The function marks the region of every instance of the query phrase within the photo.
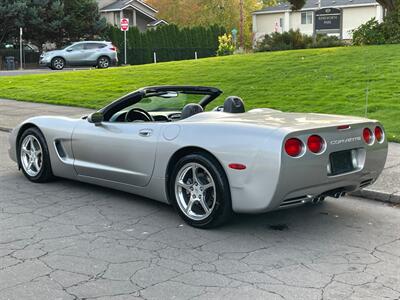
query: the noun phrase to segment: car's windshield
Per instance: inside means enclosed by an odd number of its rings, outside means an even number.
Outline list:
[[[65,45],[62,47],[58,49],[60,50],[64,50],[69,47],[75,44],[73,43],[69,43]]]
[[[205,98],[205,95],[194,94],[190,94],[179,92],[169,92],[158,96],[153,96],[142,99],[140,102],[130,107],[129,109],[135,107],[143,109],[147,111],[153,112],[160,111],[181,111],[186,104],[191,103],[199,103],[201,99]]]

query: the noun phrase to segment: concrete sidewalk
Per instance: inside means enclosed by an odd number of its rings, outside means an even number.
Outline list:
[[[27,118],[40,115],[57,115],[73,117],[79,117],[93,112],[93,110],[81,108],[43,104],[0,99],[0,130],[4,131],[8,131]],[[385,169],[381,176],[375,184],[355,194],[356,196],[393,203],[400,203],[400,144],[390,143],[389,148],[389,154]]]

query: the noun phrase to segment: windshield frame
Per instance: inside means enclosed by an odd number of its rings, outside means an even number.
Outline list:
[[[220,96],[223,92],[217,88],[210,87],[196,86],[154,86],[140,89],[122,97],[113,102],[99,111],[99,112],[103,113],[104,121],[109,121],[114,114],[130,106],[132,106],[138,103],[144,99],[150,97],[164,94],[170,92],[175,92],[188,94],[201,95],[205,95],[201,99],[198,104],[202,106],[204,110],[207,105]],[[166,101],[170,100],[167,97],[165,100]]]

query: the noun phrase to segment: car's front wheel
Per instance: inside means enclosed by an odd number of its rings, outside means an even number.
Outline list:
[[[60,57],[55,57],[57,58],[53,58],[51,62],[51,69],[56,70],[60,70],[64,69],[65,65],[65,61],[64,59]]]
[[[49,153],[46,141],[41,132],[36,128],[30,128],[23,132],[19,140],[18,147],[18,157],[19,163],[25,176],[32,182],[41,183],[51,181],[53,177],[51,166]]]
[[[227,221],[232,214],[230,190],[228,181],[225,172],[216,159],[210,155],[205,153],[195,153],[182,158],[177,162],[171,175],[169,188],[171,201],[174,206],[180,215],[189,225],[200,228],[211,228],[221,225]]]
[[[109,58],[104,56],[98,59],[97,66],[98,68],[103,69],[109,68],[111,63]]]

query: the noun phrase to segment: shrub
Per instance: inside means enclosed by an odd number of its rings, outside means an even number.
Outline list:
[[[381,24],[377,20],[373,19],[362,25],[353,31],[353,44],[358,45],[386,44],[400,43],[400,7],[387,15]]]
[[[258,43],[256,47],[256,51],[261,52],[267,51],[288,50],[296,49],[315,48],[331,47],[340,46],[344,44],[335,36],[317,35],[315,43],[313,37],[303,34],[298,30],[289,30],[288,32],[278,33],[276,32],[269,35],[265,35],[262,41]]]
[[[219,46],[217,52],[217,56],[222,56],[231,55],[234,53],[235,49],[234,42],[233,44],[233,39],[231,34],[228,35],[226,34],[223,35],[218,37],[219,42]]]
[[[353,30],[353,44],[358,45],[384,44],[385,43],[385,39],[381,24],[374,18],[373,18],[366,23],[359,26],[357,29]]]
[[[385,43],[400,43],[400,8],[398,8],[398,9],[390,13],[385,17],[384,21],[381,25],[381,26],[385,40]]]
[[[316,43],[313,43],[312,46],[314,48],[323,48],[334,47],[343,46],[344,44],[345,43],[336,36],[329,36],[325,34],[318,34],[316,39]]]

